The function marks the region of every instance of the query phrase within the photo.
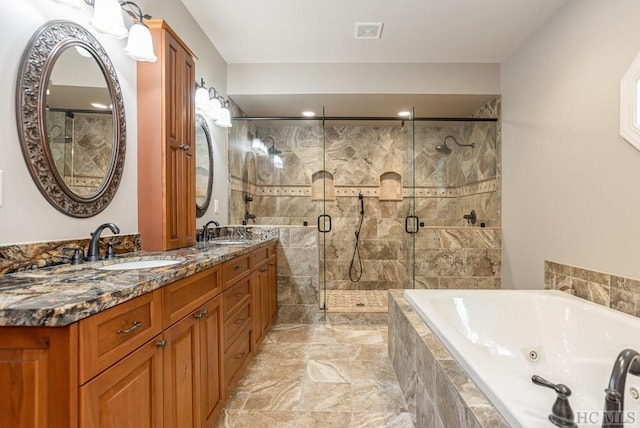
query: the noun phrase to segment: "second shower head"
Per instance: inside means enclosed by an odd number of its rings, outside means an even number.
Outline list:
[[[474,148],[475,147],[475,143],[466,144],[462,144],[457,141],[452,135],[447,135],[444,140],[442,145],[437,145],[436,147],[436,151],[443,154],[448,155],[452,153],[452,151],[447,145],[447,141],[448,139],[452,139],[458,146],[463,147],[470,147]]]

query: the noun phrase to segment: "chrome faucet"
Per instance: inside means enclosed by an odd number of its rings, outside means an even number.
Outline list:
[[[628,373],[638,376],[640,376],[640,355],[637,351],[630,349],[624,349],[617,357],[612,370],[608,387],[605,391],[605,406],[603,418],[602,428],[622,428],[624,425],[624,398],[626,379]]]
[[[247,211],[246,210],[244,217],[245,222],[249,221],[247,220],[252,220],[255,225],[256,222],[256,215],[254,214],[252,214]]]
[[[111,223],[106,223],[101,225],[92,233],[89,245],[85,259],[87,261],[92,261],[101,260],[99,244],[100,236],[102,232],[105,228],[109,228],[114,235],[120,233],[120,229],[115,224]]]
[[[217,221],[213,220],[211,220],[205,224],[202,229],[200,238],[201,242],[204,242],[208,240],[208,230],[210,226],[212,224],[216,226],[216,227],[220,227],[220,225]]]

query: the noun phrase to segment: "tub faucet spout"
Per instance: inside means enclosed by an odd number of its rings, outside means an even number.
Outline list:
[[[602,428],[620,428],[624,427],[624,394],[626,381],[626,377],[628,373],[638,376],[640,376],[640,354],[636,351],[632,349],[624,349],[617,357],[613,367],[605,397],[605,406],[603,418]]]

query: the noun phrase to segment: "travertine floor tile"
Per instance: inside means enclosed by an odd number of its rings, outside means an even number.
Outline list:
[[[307,428],[322,427],[349,428],[353,427],[372,428],[414,428],[413,424],[387,353],[387,326],[365,326],[320,324],[316,325],[290,325],[280,324],[273,327],[258,350],[254,359],[229,400],[216,426],[220,428]]]

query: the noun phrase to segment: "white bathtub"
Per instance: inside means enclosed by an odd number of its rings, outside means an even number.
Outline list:
[[[537,374],[553,383],[563,383],[573,391],[570,401],[580,427],[599,426],[604,405],[604,394],[615,359],[621,350],[628,348],[640,351],[640,319],[594,304],[559,291],[463,290],[405,290],[405,297],[511,426],[529,428],[549,428],[554,426],[547,420],[556,396],[553,390],[535,385],[531,381],[531,376]],[[628,375],[625,396],[625,413],[630,412],[635,423],[624,426],[640,426],[640,402],[632,399],[629,393],[631,386],[640,389],[640,377]],[[538,359],[533,361],[529,356],[531,351],[537,353]]]

